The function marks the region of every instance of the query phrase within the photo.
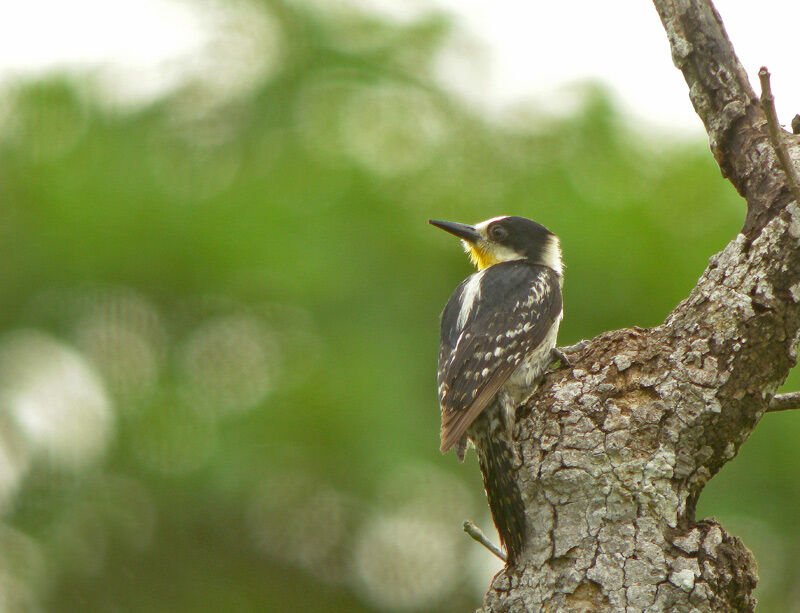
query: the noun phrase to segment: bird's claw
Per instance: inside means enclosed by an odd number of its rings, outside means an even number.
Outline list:
[[[556,370],[562,367],[570,367],[571,363],[564,353],[558,348],[553,348],[551,351],[551,361],[550,365],[551,369]]]

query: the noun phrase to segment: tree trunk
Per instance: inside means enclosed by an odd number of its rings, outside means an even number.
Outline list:
[[[800,211],[768,137],[765,116],[728,39],[721,21],[710,0],[653,0],[668,35],[675,64],[685,75],[693,105],[708,131],[711,149],[722,171],[748,203],[743,231],[712,259],[691,293],[658,328],[611,331],[567,351],[573,366],[549,374],[520,415],[514,431],[523,463],[515,475],[525,501],[528,533],[523,555],[495,577],[484,601],[484,611],[750,611],[756,605],[751,593],[757,582],[756,561],[747,549],[713,520],[694,520],[694,506],[705,483],[738,452],[796,361],[800,327]],[[800,156],[798,137],[782,134],[796,166]]]

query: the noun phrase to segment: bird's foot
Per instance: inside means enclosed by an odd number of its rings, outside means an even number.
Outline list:
[[[553,348],[551,351],[551,355],[550,370],[557,370],[563,367],[570,367],[571,363],[564,353],[558,348]]]

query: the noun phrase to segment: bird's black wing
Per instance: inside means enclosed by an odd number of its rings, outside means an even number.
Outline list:
[[[522,261],[512,261],[495,265],[477,273],[463,282],[452,295],[442,314],[442,334],[437,382],[442,415],[441,450],[445,452],[458,441],[474,420],[493,398],[501,387],[528,353],[543,341],[549,331],[561,316],[562,304],[559,276],[552,269]],[[463,304],[473,294],[472,309],[464,310]]]

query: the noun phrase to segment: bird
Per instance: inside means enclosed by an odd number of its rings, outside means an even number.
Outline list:
[[[476,450],[491,513],[510,564],[520,557],[525,541],[525,515],[521,493],[513,478],[513,471],[521,464],[512,438],[517,408],[535,392],[540,379],[552,364],[559,360],[566,365],[568,360],[556,347],[558,330],[563,316],[562,294],[563,264],[559,238],[541,224],[520,216],[500,216],[472,225],[436,220],[429,223],[459,238],[477,271],[465,279],[451,295],[441,315],[441,336],[438,359],[437,386],[441,414],[440,451],[445,453],[454,448],[459,461],[463,461],[469,441]]]

